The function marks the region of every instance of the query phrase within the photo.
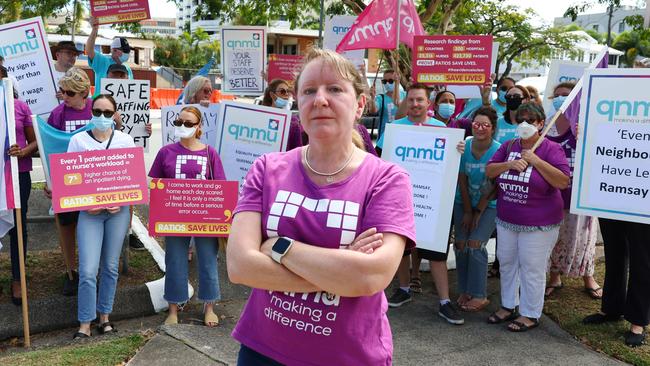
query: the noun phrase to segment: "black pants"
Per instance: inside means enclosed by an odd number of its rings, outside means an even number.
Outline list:
[[[599,222],[604,241],[605,263],[605,276],[601,311],[609,315],[623,315],[626,320],[635,325],[644,326],[650,324],[650,225],[600,218]]]
[[[22,225],[23,247],[26,256],[27,238],[27,224],[26,220],[28,208],[28,202],[31,190],[31,181],[30,172],[21,172],[19,175],[21,210]],[[9,231],[10,239],[10,252],[12,268],[12,274],[13,280],[19,280],[20,276],[18,246],[17,225],[17,221],[15,211],[14,212],[14,227]]]

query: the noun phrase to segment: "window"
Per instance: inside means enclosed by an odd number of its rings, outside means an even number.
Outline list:
[[[621,21],[618,25],[618,33],[621,33],[625,31],[625,21]]]
[[[295,45],[283,45],[283,51],[282,53],[286,55],[296,55],[297,53],[297,45],[293,44]]]
[[[599,26],[598,24],[594,24],[593,26],[592,24],[592,29],[595,31],[599,31]]]

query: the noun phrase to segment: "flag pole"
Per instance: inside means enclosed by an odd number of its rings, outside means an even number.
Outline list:
[[[535,143],[531,149],[531,152],[534,152],[539,146],[542,142],[545,137],[548,133],[550,129],[554,126],[557,120],[563,111],[559,110],[558,110],[549,122],[542,132],[540,136]]]
[[[401,25],[401,12],[402,0],[397,0],[397,32],[396,37],[395,60],[395,69],[399,75],[399,79],[395,88],[396,92],[394,92],[397,97],[397,100],[394,98],[393,102],[398,102],[394,104],[399,108],[399,103],[402,101],[399,101],[400,92],[399,91],[401,83],[402,76],[399,63],[400,59],[399,52],[400,39]]]
[[[18,239],[19,266],[20,272],[21,293],[22,305],[23,328],[24,338],[24,347],[28,349],[31,345],[30,338],[27,291],[25,271],[25,258],[23,238],[23,225],[21,212],[22,208],[16,208],[15,211],[17,235]]]

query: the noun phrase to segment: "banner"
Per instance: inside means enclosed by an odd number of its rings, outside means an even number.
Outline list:
[[[281,109],[235,102],[220,102],[219,121],[220,130],[217,142],[217,151],[221,158],[227,179],[237,181],[242,185],[249,169],[255,159],[265,153],[285,151],[289,133],[291,116],[290,111]]]
[[[461,154],[456,149],[457,144],[464,139],[464,130],[461,129],[387,124],[381,158],[399,165],[409,173],[413,189],[413,197],[416,228],[416,247],[443,253],[447,252],[450,225],[451,221]]]
[[[586,69],[583,78],[583,89],[580,114],[580,132],[578,136],[573,184],[572,190],[571,213],[650,224],[650,90],[648,86],[650,79],[650,69]]]
[[[455,94],[455,99],[478,99],[478,102],[482,104],[481,99],[480,86],[474,85],[450,85],[445,89],[450,91]],[[498,55],[500,43],[498,42],[492,42],[492,56],[490,70],[494,71],[496,68],[496,62],[498,58]],[[474,111],[472,109],[472,114]],[[467,109],[467,103],[466,106]]]
[[[90,0],[90,5],[91,15],[96,18],[100,24],[105,24],[127,22],[136,22],[141,20],[150,19],[150,14],[148,0]]]
[[[275,79],[281,79],[286,81],[290,87],[293,87],[294,81],[302,64],[304,57],[300,55],[292,55],[270,54],[268,58],[268,68],[267,73],[269,82]]]
[[[2,79],[2,83],[0,83],[0,141],[2,149],[2,159],[0,159],[0,237],[3,237],[14,226],[13,211],[16,208],[20,208],[20,196],[18,174],[18,167],[17,158],[8,156],[8,151],[10,146],[16,143],[14,101],[12,86],[10,79]]]
[[[200,138],[202,143],[215,147],[218,131],[218,120],[219,104],[210,104],[207,108],[197,104],[188,104],[186,105],[175,105],[162,107],[161,114],[162,147],[163,146],[180,141],[180,139],[174,136],[174,130],[173,121],[176,120],[180,112],[184,107],[191,106],[197,107],[201,111],[203,116],[202,121],[202,129],[203,133]]]
[[[5,59],[4,64],[9,74],[17,79],[18,85],[14,85],[19,92],[20,98],[30,106],[32,113],[39,115],[50,113],[58,104],[55,94],[59,87],[55,84],[53,72],[53,63],[50,48],[48,44],[46,31],[41,18],[38,17],[6,24],[0,25],[0,53]]]
[[[53,154],[49,156],[51,173],[53,211],[57,213],[127,205],[144,204],[149,203],[143,151],[142,147],[127,148]]]
[[[154,236],[194,236],[227,237],[230,232],[232,213],[236,207],[238,196],[238,182],[232,181],[200,180],[188,179],[153,179],[150,183],[150,190],[151,200],[149,210],[149,235]]]
[[[262,72],[267,62],[266,59],[266,31],[264,27],[254,27],[250,26],[238,27],[230,26],[221,28],[221,58],[223,74],[222,92],[241,95],[259,95],[263,94],[265,87],[265,83],[262,77]]]
[[[338,45],[351,28],[357,17],[352,15],[336,15],[326,17],[325,23],[325,27],[323,35],[323,48],[325,49],[336,50]],[[360,49],[358,50],[353,50],[340,52],[344,57],[351,61],[356,65],[363,61],[365,57],[365,49]]]
[[[544,110],[546,111],[547,116],[553,116],[556,111],[550,98],[553,96],[553,90],[558,83],[569,82],[577,83],[584,73],[584,69],[588,67],[590,64],[568,60],[561,60],[553,59],[551,62],[547,79],[547,83],[545,89],[543,103]]]
[[[129,134],[133,139],[136,145],[143,147],[145,152],[149,152],[148,145],[149,134],[145,131],[145,124],[149,123],[150,117],[150,80],[133,80],[113,79],[103,78],[101,81],[101,93],[113,96],[117,104],[117,109],[120,113],[122,121],[122,131]]]

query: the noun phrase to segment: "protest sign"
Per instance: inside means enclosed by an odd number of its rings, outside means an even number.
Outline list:
[[[226,237],[230,232],[232,213],[236,207],[238,195],[238,182],[232,181],[200,180],[190,179],[153,179],[150,183],[150,190],[151,200],[149,214],[149,232],[151,236],[197,236]]]
[[[454,94],[456,99],[481,99],[480,86],[474,85],[450,85],[446,88]],[[501,44],[498,42],[493,42],[492,47],[492,58],[491,63],[490,70],[494,71],[496,68],[496,61],[498,57],[499,45]]]
[[[41,18],[38,17],[6,24],[0,25],[0,53],[5,59],[4,64],[10,76],[14,76],[19,85],[13,85],[19,92],[20,98],[29,105],[33,114],[40,115],[50,113],[58,104],[56,97],[57,86],[54,80],[51,51],[48,44],[46,31]]]
[[[256,158],[266,153],[284,151],[286,147],[290,125],[290,111],[281,109],[235,102],[220,102],[219,121],[220,130],[217,143],[217,151],[221,158],[227,179],[237,181],[242,185],[249,169]]]
[[[357,18],[356,16],[348,15],[334,15],[336,16],[327,17],[325,23],[325,28],[323,36],[323,48],[326,49],[335,50],[343,38],[350,29]],[[363,61],[365,57],[365,49],[360,49],[358,50],[353,50],[340,52],[344,57],[351,61],[356,65]]]
[[[583,78],[583,90],[581,102],[580,117],[572,192],[571,213],[650,224],[650,142],[650,90],[647,85],[650,78],[650,69],[586,69]]]
[[[3,150],[0,161],[0,237],[4,236],[14,225],[14,208],[20,208],[20,198],[19,181],[18,176],[19,172],[17,158],[14,157],[10,158],[7,152]],[[0,140],[6,148],[16,143],[15,113],[14,110],[14,100],[12,88],[10,79],[1,79],[0,88]]]
[[[53,208],[56,213],[117,206],[126,206],[130,205],[148,203],[148,197],[147,180],[145,174],[144,156],[142,147],[127,148],[55,154],[49,155],[52,190],[52,202]]]
[[[268,76],[268,81],[271,81],[275,79],[280,79],[285,80],[291,88],[292,86],[298,71],[302,64],[304,57],[299,55],[290,55],[270,54],[268,58],[268,68],[267,72]]]
[[[117,110],[120,114],[122,122],[122,131],[129,134],[133,138],[136,145],[144,148],[145,152],[148,152],[148,143],[149,135],[145,129],[145,125],[149,123],[150,113],[150,80],[134,80],[112,79],[105,78],[101,80],[101,93],[113,96],[117,104]]]
[[[265,84],[261,74],[266,64],[266,31],[264,27],[254,27],[250,26],[240,27],[228,27],[221,28],[221,58],[223,74],[223,92],[227,93],[243,95],[260,95],[264,92]]]
[[[148,0],[90,0],[90,5],[91,15],[96,18],[100,24],[105,24],[127,22],[136,22],[140,20],[149,19],[150,17]]]
[[[216,146],[216,140],[218,132],[218,116],[219,104],[210,104],[209,107],[204,107],[198,104],[191,104],[187,105],[177,105],[162,107],[161,114],[162,146],[180,141],[180,139],[174,136],[174,129],[173,122],[178,116],[180,112],[184,107],[193,106],[199,109],[203,115],[201,128],[203,133],[200,138],[200,141],[214,147]]]
[[[456,149],[456,145],[465,138],[463,129],[388,124],[386,128],[382,158],[397,164],[404,168],[409,173],[413,189],[413,198],[417,241],[417,247],[443,253],[447,251],[449,229],[454,201],[461,154]]]
[[[420,83],[431,84],[482,85],[489,81],[491,70],[491,61],[493,48],[492,41],[492,36],[480,36],[470,35],[453,36],[438,35],[434,36],[414,36],[413,63],[412,67],[415,81]]]
[[[553,90],[558,83],[569,82],[577,83],[583,75],[584,71],[590,64],[568,60],[559,60],[555,59],[551,61],[544,94],[543,106],[545,111],[547,111],[547,116],[552,116],[556,111],[552,103],[552,99],[548,99],[553,96]]]

